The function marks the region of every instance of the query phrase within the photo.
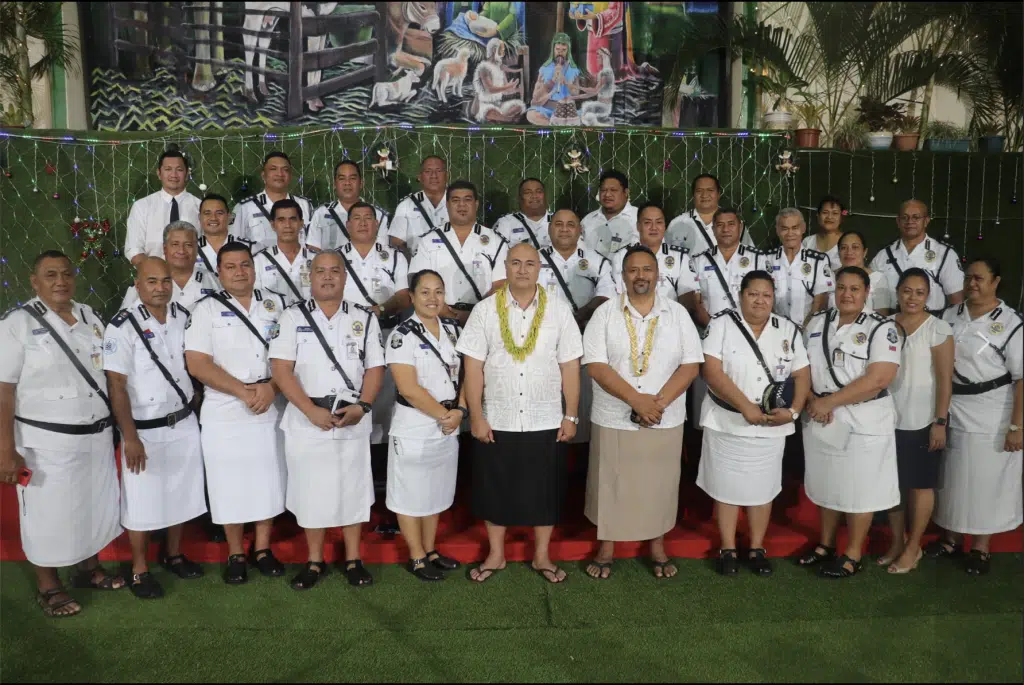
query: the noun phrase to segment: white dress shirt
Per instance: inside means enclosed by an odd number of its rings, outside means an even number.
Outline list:
[[[408,289],[409,266],[405,255],[394,248],[378,242],[368,252],[364,259],[351,242],[347,242],[338,250],[348,262],[346,269],[348,277],[345,284],[344,299],[366,307],[384,304],[398,291]],[[373,301],[368,301],[356,283],[357,277]]]
[[[449,221],[448,211],[445,196],[441,200],[438,206],[434,206],[423,191],[419,191],[402,199],[396,208],[387,232],[389,237],[393,237],[404,242],[412,254],[416,253],[420,237],[435,229],[443,228]]]
[[[683,247],[689,250],[690,254],[695,255],[708,250],[717,245],[712,224],[705,224],[696,210],[692,209],[676,217],[669,224],[666,231],[665,240],[669,245]],[[740,240],[741,244],[753,247],[754,243],[748,230],[744,228]]]
[[[385,364],[380,327],[372,314],[344,301],[336,313],[329,319],[315,301],[311,300],[289,308],[280,318],[280,333],[271,343],[269,357],[296,362],[293,371],[307,397],[315,398],[337,395],[350,402],[358,401],[365,371]],[[373,424],[371,411],[356,424],[326,432],[313,425],[295,405],[289,403],[285,411],[281,426],[285,432],[294,431],[308,437],[369,440]],[[353,385],[350,391],[341,374],[336,370],[299,307],[304,307],[308,311]]]
[[[869,276],[869,289],[863,311],[872,311],[883,310],[892,311],[898,309],[898,304],[895,292],[891,288],[885,274],[879,271],[870,271]],[[836,308],[836,296],[834,286],[829,295],[828,308]]]
[[[949,323],[938,317],[929,315],[922,325],[906,338],[906,343],[902,351],[900,368],[889,389],[893,397],[897,416],[896,430],[918,430],[929,426],[935,418],[935,402],[937,387],[932,357],[932,349],[944,343],[953,333]]]
[[[607,217],[601,209],[596,210],[586,215],[581,221],[582,235],[585,246],[607,258],[617,251],[639,240],[639,234],[637,228],[637,217],[638,211],[636,207],[627,202],[622,211],[611,218]]]
[[[201,236],[198,241],[197,246],[197,263],[216,279],[219,278],[217,262],[218,253],[209,242],[207,236]],[[222,245],[231,242],[240,242],[247,245],[254,254],[257,251],[254,243],[246,239],[233,235],[229,233]],[[217,290],[221,289],[218,284]]]
[[[803,339],[799,328],[792,320],[772,313],[756,342],[761,354],[772,373],[769,378],[739,326],[743,326],[754,339],[753,330],[739,312],[726,309],[709,322],[703,344],[704,357],[713,357],[721,361],[723,372],[751,402],[760,405],[765,390],[770,382],[784,382],[795,372],[809,365]],[[710,395],[705,396],[701,411],[701,427],[740,436],[767,437],[779,437],[795,433],[795,424],[789,423],[779,426],[751,425],[738,413],[724,408],[712,399]]]
[[[18,308],[9,311],[0,320],[0,382],[16,385],[14,416],[40,421],[66,424],[91,424],[111,415],[105,403],[92,389],[49,333],[30,314]],[[68,345],[99,387],[106,393],[106,378],[103,371],[103,322],[88,305],[72,301],[72,312],[77,322],[70,326],[37,298],[33,298],[25,305],[35,308]],[[15,442],[16,446],[62,451],[75,451],[84,436],[57,433],[14,421]]]
[[[421,238],[409,266],[409,273],[416,273],[424,269],[434,270],[441,275],[445,285],[445,299],[447,304],[465,303],[474,304],[479,302],[472,285],[453,257],[446,244],[452,247],[471,276],[480,294],[485,295],[492,287],[493,283],[506,278],[505,262],[508,244],[489,228],[477,224],[462,244],[449,223],[440,228]]]
[[[128,319],[129,314],[133,316],[153,350],[188,400],[192,399],[194,392],[186,367],[184,355],[184,334],[189,313],[175,304],[168,304],[165,323],[160,323],[141,302],[130,309],[124,309],[113,318],[106,328],[104,339],[104,370],[127,376],[127,389],[134,421],[163,418],[184,408],[180,397],[156,365],[144,343]],[[145,430],[144,435],[147,442],[170,442],[180,438],[181,432],[167,426]]]
[[[902,240],[898,240],[878,251],[870,264],[870,269],[884,273],[891,289],[895,294],[901,273],[911,267],[923,268],[932,278],[930,292],[925,306],[932,311],[940,311],[946,307],[946,296],[963,291],[964,276],[959,257],[952,247],[931,237],[927,237],[908,254]]]
[[[516,212],[507,214],[499,218],[492,229],[501,236],[512,246],[522,242],[528,242],[538,250],[551,245],[549,230],[549,224],[551,215],[547,213],[537,220],[532,220],[522,212]]]
[[[742,280],[748,272],[765,268],[765,257],[759,250],[740,244],[727,262],[718,247],[691,257],[698,278],[703,304],[709,315],[713,316],[725,309],[738,307]],[[730,290],[724,290],[716,270],[716,265]]]
[[[456,319],[438,318],[440,338],[436,338],[423,324],[419,316],[415,313],[391,333],[385,346],[385,356],[388,366],[400,364],[414,367],[418,384],[439,402],[457,399],[456,392],[461,364],[461,358],[455,347],[461,330]],[[390,435],[403,438],[438,439],[445,437],[436,419],[411,406],[404,406],[396,401],[391,426]],[[423,335],[429,343],[422,342],[416,332]],[[434,350],[440,354],[440,360]]]
[[[556,268],[568,288],[576,309],[584,307],[591,301],[597,292],[598,286],[604,274],[609,268],[609,261],[594,251],[586,249],[580,240],[575,250],[567,259],[551,246],[545,247],[540,251],[541,267],[538,284],[546,288],[549,296],[557,297],[570,304],[568,298],[555,273]]]
[[[763,255],[764,268],[772,275],[775,283],[774,311],[802,325],[812,306],[814,297],[834,290],[834,280],[826,254],[809,248],[801,248],[790,262],[783,247],[779,247],[774,251]]]
[[[559,365],[580,358],[583,353],[582,338],[569,305],[557,298],[547,298],[545,314],[540,326],[534,351],[522,362],[516,361],[504,347],[499,320],[496,295],[491,295],[473,309],[456,347],[458,352],[484,362],[483,412],[493,431],[534,432],[560,428],[563,415],[561,376]],[[540,289],[526,309],[522,309],[506,287],[508,324],[515,345],[523,345],[538,309]]]
[[[221,287],[218,280],[212,276],[203,268],[196,266],[192,276],[182,288],[172,279],[172,288],[171,303],[177,303],[189,313],[202,297],[219,291]],[[128,309],[140,303],[140,299],[137,290],[134,285],[128,288],[118,311]]]
[[[287,257],[276,245],[259,252],[254,257],[254,266],[256,277],[255,288],[267,290],[283,298],[288,306],[300,301],[308,300],[311,296],[311,280],[312,260],[315,254],[306,247],[301,247],[293,261],[289,262]],[[295,292],[282,274],[283,271],[299,293]]]
[[[941,317],[952,326],[955,347],[953,384],[977,383],[995,380],[1009,372],[1013,383],[1021,380],[1024,369],[1024,321],[1019,314],[1000,300],[997,307],[989,313],[972,320],[965,304],[948,307]],[[971,433],[1004,434],[1010,425],[1014,398],[1014,383],[984,393],[973,395],[953,395],[950,413],[950,427],[955,430]]]
[[[229,230],[231,234],[242,237],[256,244],[256,249],[260,249],[274,245],[277,241],[277,237],[270,220],[271,210],[274,204],[265,192],[244,199],[237,204],[233,211],[233,220]],[[306,228],[313,215],[312,203],[306,198],[301,196],[288,194],[285,199],[295,200],[300,206],[302,211],[303,229],[299,231],[299,242],[304,245],[306,240]]]
[[[864,312],[852,323],[839,327],[839,310],[831,309],[813,315],[805,331],[805,342],[811,369],[812,391],[817,395],[836,392],[842,388],[836,383],[828,369],[827,358],[831,356],[836,377],[845,386],[863,376],[871,363],[882,362],[900,364],[902,343],[894,320],[876,314]],[[887,435],[895,430],[895,413],[893,399],[887,392],[884,397],[839,407],[833,413],[834,420],[845,422],[853,433],[868,435]],[[823,345],[825,325],[829,326],[829,350],[825,351]]]
[[[824,253],[829,258],[829,266],[833,271],[837,271],[842,265],[839,253],[839,246],[837,242],[831,249]],[[805,237],[801,242],[802,247],[810,249],[817,250],[816,233]]]
[[[700,284],[688,251],[681,247],[671,247],[665,242],[655,252],[659,269],[658,295],[675,300],[685,294],[699,290]],[[610,261],[610,266],[604,273],[598,286],[597,296],[611,299],[626,292],[622,274],[623,263],[627,249],[612,254]]]
[[[342,225],[346,227],[349,221],[348,212],[338,200],[322,205],[315,210],[309,223],[306,244],[322,251],[332,250],[347,244],[349,240],[342,229]],[[378,207],[373,206],[378,224],[378,241],[387,242],[390,217],[386,212]],[[341,227],[335,219],[335,214],[341,222]]]
[[[678,302],[657,294],[653,308],[643,317],[623,295],[610,299],[597,308],[585,331],[583,364],[601,363],[609,365],[618,375],[640,393],[656,395],[681,365],[704,362],[699,335],[687,311]],[[631,406],[606,392],[597,382],[592,380],[593,398],[590,421],[602,427],[628,431],[639,430],[639,426],[630,421]],[[642,377],[633,374],[630,340],[624,317],[631,316],[637,339],[638,363],[642,357],[649,328],[654,325],[654,338],[646,372]],[[673,428],[683,424],[686,417],[686,395],[685,391],[664,410],[661,423],[652,428]]]
[[[173,198],[177,200],[180,220],[190,222],[201,235],[199,216],[199,208],[200,200],[187,191],[183,191],[175,197],[162,190],[142,198],[133,203],[127,221],[124,254],[129,261],[140,254],[163,258],[163,232],[170,222],[171,202]]]

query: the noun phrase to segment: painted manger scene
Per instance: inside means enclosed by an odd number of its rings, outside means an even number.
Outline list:
[[[681,71],[675,61],[681,28],[696,15],[723,11],[715,2],[439,2],[315,3],[277,2],[105,3],[91,3],[83,21],[91,79],[91,111],[94,127],[101,130],[217,129],[235,127],[317,124],[367,125],[446,123],[605,127],[620,124],[681,127],[720,125],[723,60],[712,56]]]

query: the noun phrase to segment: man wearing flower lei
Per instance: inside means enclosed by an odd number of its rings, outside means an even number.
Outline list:
[[[600,549],[585,571],[596,580],[611,577],[615,541],[648,540],[654,576],[668,579],[678,572],[664,550],[664,536],[676,523],[681,469],[681,454],[686,408],[685,394],[704,360],[698,332],[683,304],[658,292],[659,273],[657,256],[644,244],[628,247],[621,265],[625,292],[608,300],[596,310],[584,334],[584,363],[593,383],[592,423],[585,514],[596,526]]]
[[[567,574],[550,560],[548,545],[563,508],[567,478],[567,443],[575,436],[578,420],[580,361],[583,352],[582,337],[569,304],[537,287],[542,258],[533,246],[523,242],[508,250],[505,265],[507,283],[473,308],[455,350],[464,355],[466,397],[473,439],[472,460],[473,511],[487,523],[489,556],[470,572],[473,580],[481,583],[506,567],[504,543],[508,526],[533,526],[536,543],[532,567],[550,583],[563,582]]]

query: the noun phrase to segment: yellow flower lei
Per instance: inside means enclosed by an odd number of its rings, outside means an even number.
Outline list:
[[[649,359],[652,351],[656,328],[660,317],[655,317],[648,326],[645,336],[642,359],[638,361],[638,341],[636,331],[623,295],[623,313],[630,344],[631,363],[633,375],[639,377],[644,376],[649,369]]]
[[[507,288],[503,288],[496,293],[496,302],[502,340],[505,348],[515,361],[524,362],[527,356],[533,353],[536,345],[539,332],[546,310],[547,298],[545,288],[538,288],[538,307],[523,345],[518,347],[514,341],[508,322],[507,301]]]

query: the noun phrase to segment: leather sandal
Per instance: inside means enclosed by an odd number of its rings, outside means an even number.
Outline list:
[[[244,554],[229,555],[227,567],[224,574],[224,579],[225,583],[235,585],[246,583],[248,579],[247,574],[247,566],[246,559]]]
[[[373,577],[363,565],[361,560],[358,559],[345,562],[344,568],[344,572],[349,584],[358,587],[367,587],[373,585]]]
[[[203,568],[197,563],[190,560],[183,554],[165,557],[161,562],[163,567],[175,574],[179,577],[187,580],[201,578],[204,574]]]
[[[162,598],[164,594],[162,587],[148,570],[140,574],[133,574],[132,581],[129,587],[130,590],[135,597],[141,599],[155,599]]]
[[[818,571],[819,577],[824,577],[838,579],[848,578],[857,574],[862,569],[862,562],[851,558],[844,554],[834,559],[829,563],[821,566]],[[847,564],[849,564],[853,569],[847,568]]]
[[[267,577],[276,577],[283,576],[286,572],[284,565],[275,557],[270,548],[252,551],[252,564],[257,567],[261,574]]]
[[[78,615],[81,611],[81,604],[76,610],[68,612],[60,612],[61,609],[72,604],[78,604],[77,600],[67,593],[66,589],[62,585],[50,590],[38,592],[36,598],[46,617],[51,618],[63,618]],[[58,601],[53,601],[54,597],[64,593],[68,598]]]
[[[407,565],[408,570],[415,576],[421,580],[430,582],[435,581],[440,581],[445,579],[444,574],[439,566],[433,563],[425,557],[417,559],[410,559]]]
[[[991,553],[978,550],[972,549],[968,555],[965,566],[966,572],[970,575],[978,576],[987,574],[990,570],[991,562]]]
[[[461,565],[458,561],[452,558],[442,555],[434,549],[425,553],[426,562],[443,571],[453,571],[458,569]]]
[[[965,556],[962,544],[958,543],[953,543],[941,538],[930,543],[922,548],[925,556],[932,558],[960,558]]]
[[[798,564],[801,566],[811,566],[835,557],[836,549],[834,546],[828,546],[818,543],[811,552],[798,558]]]
[[[716,566],[719,574],[727,576],[736,576],[738,573],[738,554],[734,547],[729,549],[721,549]]]
[[[123,588],[126,584],[123,578],[118,575],[112,575],[104,570],[99,564],[97,566],[90,569],[79,571],[71,580],[72,588],[79,589],[118,590]],[[94,577],[97,571],[102,572],[103,578],[97,581]],[[120,580],[121,585],[114,585]]]
[[[764,577],[772,575],[773,569],[771,562],[767,558],[765,548],[751,548],[748,552],[747,563],[748,567],[757,575]]]
[[[321,578],[328,573],[328,567],[325,561],[315,562],[310,560],[294,579],[290,583],[291,588],[297,590],[305,590],[310,589],[317,585]]]

